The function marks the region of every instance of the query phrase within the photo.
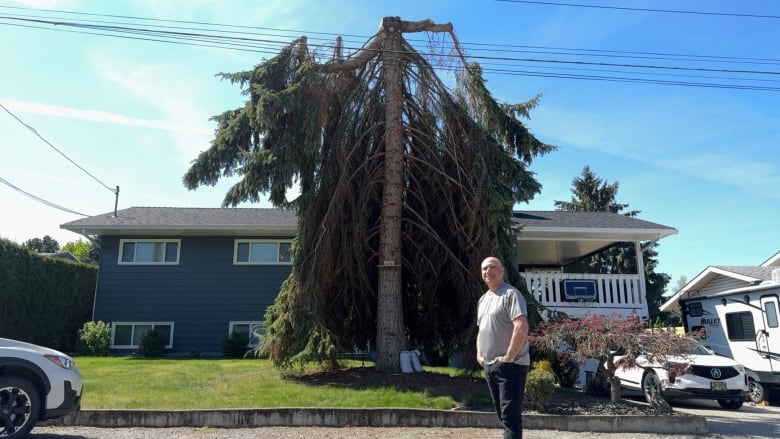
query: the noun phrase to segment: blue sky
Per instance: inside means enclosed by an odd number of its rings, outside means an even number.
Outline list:
[[[467,54],[489,69],[504,69],[515,74],[486,73],[489,87],[498,101],[521,102],[543,92],[542,101],[526,123],[537,137],[560,148],[531,165],[543,187],[541,195],[517,209],[554,210],[554,200],[571,200],[571,182],[587,164],[600,177],[620,184],[617,200],[639,211],[642,219],[677,228],[680,233],[659,242],[659,271],[672,275],[672,285],[683,275],[690,280],[709,265],[758,265],[780,250],[777,219],[780,214],[780,63],[780,3],[763,1],[582,0],[553,2],[581,5],[569,7],[535,2],[492,1],[312,1],[160,0],[156,1],[0,0],[0,45],[2,52],[0,103],[59,150],[48,145],[0,107],[0,178],[28,193],[80,213],[92,215],[113,211],[115,198],[110,189],[120,186],[118,207],[147,206],[218,207],[232,180],[188,192],[180,181],[190,162],[209,145],[215,125],[208,118],[244,103],[239,89],[215,77],[215,73],[248,70],[271,54],[84,34],[91,31],[17,20],[45,18],[84,23],[93,20],[129,23],[125,17],[262,27],[263,38],[287,42],[302,34],[325,50],[335,34],[343,34],[353,47],[377,32],[380,18],[394,14],[406,20],[432,19],[436,22],[452,22]],[[37,202],[0,182],[0,236],[19,242],[49,234],[63,244],[81,237],[58,226],[81,217]],[[776,90],[754,90],[528,76],[520,71],[740,85]],[[133,21],[133,25],[174,25],[170,22]],[[423,41],[426,34],[411,34],[406,38]],[[496,57],[534,60],[509,62]],[[629,59],[626,52],[643,53]]]

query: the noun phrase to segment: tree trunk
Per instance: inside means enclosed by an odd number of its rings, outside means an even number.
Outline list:
[[[384,372],[396,372],[400,370],[400,353],[405,346],[401,289],[401,229],[403,174],[403,94],[401,78],[400,55],[401,21],[396,17],[384,17],[380,34],[380,44],[386,104],[385,115],[385,140],[384,183],[381,215],[379,259],[377,316],[377,351],[376,370]]]

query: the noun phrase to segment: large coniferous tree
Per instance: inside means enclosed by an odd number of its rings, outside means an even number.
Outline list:
[[[342,59],[338,42],[332,60],[322,63],[301,38],[250,71],[220,75],[242,87],[248,98],[243,106],[214,117],[218,125],[211,147],[199,155],[183,178],[185,186],[213,185],[223,176],[238,174],[242,178],[227,193],[222,205],[233,206],[246,201],[256,202],[266,193],[275,206],[296,209],[299,227],[293,247],[293,269],[272,306],[267,309],[265,339],[262,348],[279,368],[314,360],[334,365],[342,350],[377,342],[377,370],[398,370],[398,351],[406,345],[423,348],[430,355],[445,358],[468,349],[473,340],[476,301],[483,288],[478,276],[480,260],[491,253],[511,262],[515,239],[510,222],[513,204],[530,200],[542,188],[527,168],[533,157],[555,149],[533,137],[520,120],[538,103],[538,96],[525,104],[498,104],[487,90],[479,65],[466,63],[449,24],[436,26],[432,21],[410,22],[387,16],[378,35],[353,56]],[[437,77],[430,63],[403,38],[403,32],[446,31],[452,38],[458,75],[454,92]],[[290,202],[285,194],[297,182],[301,196]],[[395,270],[391,282],[381,285],[382,270]],[[387,259],[386,246],[396,246],[400,254]],[[397,243],[387,237],[397,232]]]
[[[557,210],[587,212],[603,211],[622,214],[633,218],[641,212],[637,210],[623,211],[630,205],[618,203],[616,199],[619,186],[619,182],[609,183],[603,179],[597,177],[591,170],[589,166],[585,166],[580,177],[573,178],[571,191],[573,195],[570,201],[554,201]],[[625,243],[610,248],[593,256],[583,259],[582,264],[582,270],[586,273],[605,273],[624,274],[637,273],[637,262],[633,243]],[[645,265],[646,294],[649,313],[651,320],[660,314],[659,309],[665,289],[670,280],[670,275],[655,272],[658,263],[657,242],[645,243],[643,257]]]

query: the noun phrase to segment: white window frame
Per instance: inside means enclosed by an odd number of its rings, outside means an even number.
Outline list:
[[[262,341],[264,337],[264,321],[230,321],[228,335],[231,335],[234,331],[234,325],[248,325],[251,332],[253,325],[258,325],[263,329],[263,334],[259,339],[258,343],[252,343],[252,338],[250,334],[245,334],[249,336],[249,342],[247,347],[252,348],[258,347]]]
[[[284,240],[262,239],[235,239],[234,244],[233,265],[292,265],[292,258],[288,261],[278,261],[279,245],[284,244],[292,245],[292,239]],[[238,250],[240,244],[248,244],[251,251],[251,246],[254,243],[277,244],[277,261],[240,261],[238,259]],[[251,259],[251,254],[250,252],[249,258]]]
[[[113,322],[111,326],[111,348],[120,349],[135,349],[139,348],[139,345],[119,345],[115,344],[115,331],[118,326],[132,326],[131,341],[135,338],[135,326],[152,326],[152,329],[155,329],[155,326],[170,326],[169,340],[165,346],[166,349],[173,349],[174,326],[174,322],[157,321],[157,322],[134,321],[132,322]]]
[[[118,253],[118,265],[178,265],[180,260],[181,244],[181,239],[120,239]],[[123,261],[122,259],[124,251],[124,247],[126,243],[130,243],[135,244],[135,249],[137,252],[137,243],[160,243],[164,244],[175,243],[177,244],[176,254],[176,258],[174,262],[166,262],[164,256],[162,261],[157,262],[153,261],[135,262],[136,256],[134,253],[134,261]]]

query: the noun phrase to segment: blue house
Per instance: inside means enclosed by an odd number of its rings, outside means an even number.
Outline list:
[[[168,336],[167,353],[177,355],[200,354],[211,355],[220,353],[223,339],[233,332],[246,333],[250,339],[250,346],[256,346],[262,337],[265,309],[271,304],[291,270],[290,246],[297,227],[295,212],[286,210],[254,208],[192,208],[134,207],[62,224],[61,228],[92,238],[100,237],[102,247],[92,319],[112,323],[111,350],[120,354],[135,351],[145,330],[156,328]],[[643,266],[641,244],[678,233],[676,229],[622,215],[603,212],[515,212],[514,220],[519,228],[516,263],[530,292],[545,306],[576,316],[594,313],[648,316],[643,270],[635,274],[586,274],[574,272],[576,264],[582,258],[619,243],[634,242],[639,266]]]

